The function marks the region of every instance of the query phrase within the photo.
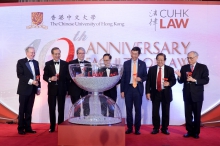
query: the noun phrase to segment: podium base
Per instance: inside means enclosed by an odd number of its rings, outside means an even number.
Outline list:
[[[102,145],[109,146],[125,146],[125,119],[123,118],[121,123],[112,125],[91,126],[86,125],[82,125],[72,124],[68,122],[68,120],[65,121],[59,125],[58,126],[58,145],[62,145],[63,146],[67,145],[76,146],[104,146]]]

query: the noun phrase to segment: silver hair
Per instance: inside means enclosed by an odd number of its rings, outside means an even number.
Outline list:
[[[78,51],[81,50],[85,52],[85,49],[82,47],[77,48],[77,51],[76,51],[78,55]]]
[[[190,53],[194,53],[195,56],[199,56],[199,54],[195,51],[190,51],[190,52],[189,51],[187,55],[191,54]]]
[[[30,46],[26,47],[25,50],[26,54],[30,48],[36,49],[34,47]]]

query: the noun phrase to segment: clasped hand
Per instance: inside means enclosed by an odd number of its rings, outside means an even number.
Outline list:
[[[53,81],[57,81],[58,80],[57,76],[52,76],[50,80]]]

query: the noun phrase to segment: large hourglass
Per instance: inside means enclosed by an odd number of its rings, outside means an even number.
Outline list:
[[[94,125],[99,125],[114,124],[122,122],[122,117],[120,109],[116,103],[109,97],[102,94],[102,92],[110,89],[118,83],[121,77],[123,70],[122,65],[112,64],[107,67],[103,64],[95,63],[86,63],[84,64],[69,64],[69,71],[73,81],[81,88],[89,92],[89,94],[80,99],[75,103],[72,106],[69,113],[69,117],[68,121],[75,124]]]

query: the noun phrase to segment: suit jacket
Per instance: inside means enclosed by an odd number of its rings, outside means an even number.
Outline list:
[[[49,78],[56,75],[56,72],[54,62],[55,61],[51,60],[47,62],[46,63],[44,69],[44,73],[43,78],[48,84],[48,95],[52,96],[56,96],[57,94],[58,93],[54,90],[57,89],[57,87],[58,85],[58,90],[59,95],[66,95],[67,90],[68,76],[68,63],[62,60],[60,60],[60,65],[59,76],[59,80],[57,80],[57,84],[56,86],[56,81],[53,81],[49,82]]]
[[[174,70],[173,68],[166,65],[164,65],[164,78],[168,78],[168,81],[170,85],[164,88],[164,93],[165,101],[167,102],[171,102],[173,98],[172,94],[172,90],[171,87],[173,87],[176,83],[176,79],[174,74]],[[145,85],[146,91],[145,89],[146,94],[149,93],[151,94],[151,100],[154,101],[157,88],[156,90],[157,73],[157,70],[158,66],[156,65],[154,66],[150,67],[148,72],[146,86]]]
[[[103,94],[113,99],[116,99],[117,95],[117,85],[120,84],[120,79],[117,84],[113,87],[110,89],[103,92]],[[107,77],[107,73],[106,70],[107,68],[106,67],[102,67],[102,68],[98,70],[98,73],[104,73],[102,75],[103,77]],[[109,70],[110,68],[110,74],[113,74],[118,75],[118,69],[116,68],[111,68],[110,66]]]
[[[203,101],[204,99],[204,85],[209,83],[209,71],[206,65],[198,63],[196,63],[196,65],[193,71],[192,76],[193,78],[197,80],[197,83],[191,82],[188,83],[187,80],[186,72],[191,72],[190,66],[189,64],[182,66],[181,71],[180,69],[181,75],[180,80],[178,77],[178,82],[182,84],[183,83],[184,83],[183,88],[183,97],[184,101],[188,101],[191,94],[192,101],[195,102]]]
[[[71,76],[70,75],[69,73],[68,77],[69,75],[69,82],[68,80],[69,84],[68,91],[69,95],[79,95],[74,93],[79,92],[82,90],[82,89],[76,85],[74,81],[73,81]],[[85,72],[85,76],[90,76],[92,75],[91,68],[90,69],[88,68]],[[75,64],[79,63],[78,59],[77,59],[70,61],[69,64]],[[79,68],[75,68],[75,73],[79,74],[81,73],[81,69]],[[90,65],[90,62],[84,60],[84,63],[89,63]]]
[[[124,92],[126,97],[126,93],[129,87],[131,75],[131,65],[132,61],[130,60],[126,61],[125,60],[123,67],[123,74],[121,78],[121,92]],[[143,87],[143,82],[146,81],[147,77],[147,68],[145,62],[142,61],[138,59],[138,64],[137,77],[140,77],[141,78],[141,82],[138,82],[137,87],[139,92],[141,96],[143,96],[144,86]]]
[[[41,87],[40,82],[39,80],[39,85],[38,87],[34,85],[29,85],[28,83],[30,79],[34,79],[34,77],[32,73],[32,71],[27,58],[23,58],[23,59],[18,60],[17,65],[17,76],[19,79],[18,87],[17,90],[17,94],[22,95],[28,96],[32,93],[33,87],[37,94],[37,88],[39,88]],[[33,59],[33,63],[35,71],[35,76],[40,75],[39,65],[38,61],[34,60]]]

